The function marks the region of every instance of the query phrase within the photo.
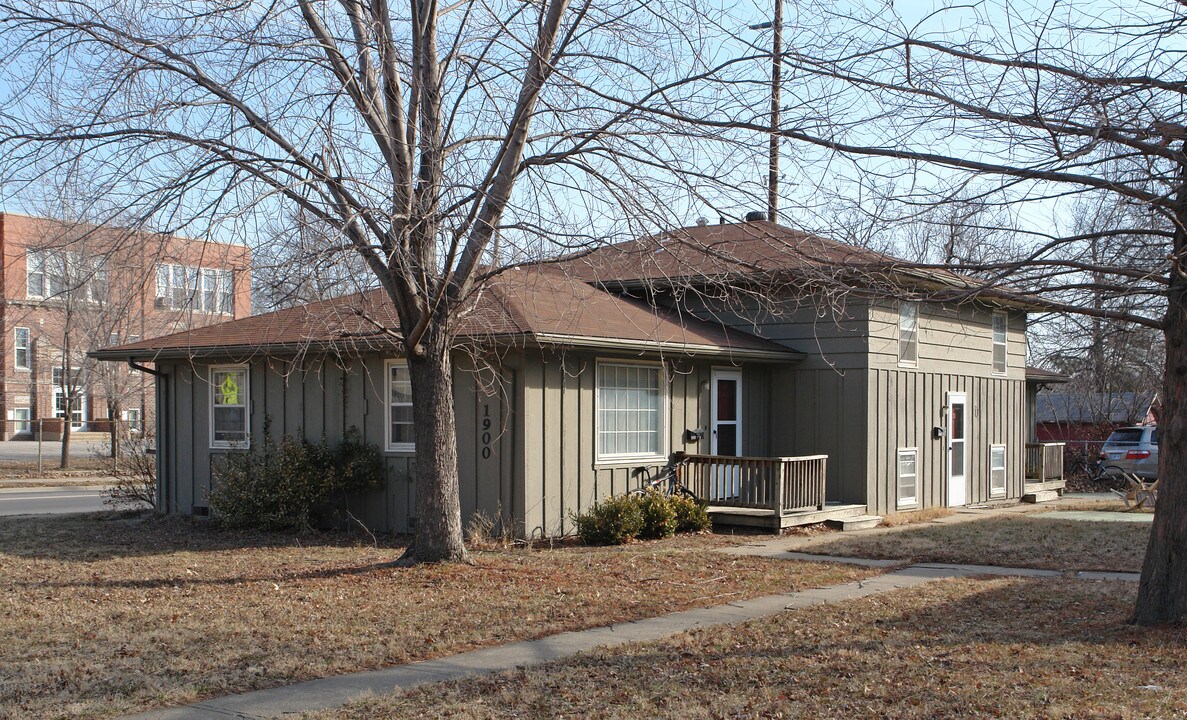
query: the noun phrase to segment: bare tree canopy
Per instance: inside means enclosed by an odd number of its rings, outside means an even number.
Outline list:
[[[1026,291],[1045,293],[1049,306],[1104,319],[1134,322],[1163,332],[1166,341],[1161,469],[1163,485],[1134,618],[1139,624],[1182,622],[1187,616],[1187,309],[1187,278],[1182,265],[1187,246],[1187,138],[1184,5],[1169,0],[1159,3],[1070,2],[1047,6],[997,0],[939,7],[929,12],[817,2],[798,3],[783,34],[797,39],[783,54],[785,108],[779,133],[806,154],[812,147],[866,187],[876,187],[906,208],[900,215],[944,201],[967,202],[971,184],[979,203],[1020,209],[1012,232],[1027,250],[1013,257],[961,257],[958,266]],[[1068,233],[1050,216],[1066,212],[1076,197],[1090,197],[1115,211],[1110,221],[1086,223]],[[721,127],[763,129],[740,109],[716,121]]]
[[[11,94],[0,110],[6,176],[19,183],[54,165],[63,153],[112,185],[140,215],[183,225],[196,217],[213,226],[258,227],[261,219],[300,215],[355,253],[398,310],[399,328],[377,328],[401,339],[408,355],[417,426],[417,537],[408,557],[423,560],[464,560],[457,492],[450,353],[454,318],[482,278],[508,264],[590,244],[594,239],[668,226],[667,214],[725,196],[718,188],[737,159],[726,136],[674,132],[675,123],[638,109],[656,101],[694,115],[713,114],[715,99],[698,95],[697,79],[713,72],[705,27],[713,27],[712,14],[693,0],[658,4],[639,0],[452,3],[419,0],[397,9],[380,0],[289,0],[273,4],[117,2],[31,2],[0,3],[5,52],[12,60],[5,81],[28,90]]]

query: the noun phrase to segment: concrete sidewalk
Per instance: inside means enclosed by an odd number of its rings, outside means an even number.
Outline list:
[[[1066,573],[1034,569],[936,564],[918,564],[866,580],[788,594],[780,594],[708,608],[684,611],[644,620],[567,633],[384,669],[313,680],[296,684],[213,699],[185,707],[157,710],[131,716],[125,720],[224,720],[231,718],[258,720],[294,713],[339,707],[356,696],[412,689],[420,684],[454,680],[562,660],[598,648],[658,640],[688,630],[742,622],[776,615],[781,612],[858,599],[889,591],[909,588],[938,579],[992,575],[1031,577],[1138,580],[1136,573]],[[872,561],[855,558],[821,557],[827,561],[879,566],[892,565],[895,561]],[[811,556],[774,549],[769,556],[793,559],[818,559]]]

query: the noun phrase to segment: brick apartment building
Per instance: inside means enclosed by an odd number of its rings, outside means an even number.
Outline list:
[[[47,437],[57,437],[68,414],[73,431],[107,431],[114,414],[124,430],[135,432],[150,426],[154,395],[151,375],[111,363],[98,363],[85,357],[88,350],[167,334],[251,314],[251,252],[243,246],[58,221],[0,212],[0,336],[4,337],[0,362],[0,419],[4,419],[3,439],[31,438],[39,427]]]

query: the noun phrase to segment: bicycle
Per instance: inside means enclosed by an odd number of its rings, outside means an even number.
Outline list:
[[[685,497],[697,502],[701,502],[700,498],[680,480],[679,468],[684,464],[683,453],[677,452],[670,455],[667,464],[654,473],[648,473],[648,467],[636,468],[634,475],[648,474],[640,488],[630,491],[630,495],[643,495],[650,492],[658,492],[666,496],[678,496]]]

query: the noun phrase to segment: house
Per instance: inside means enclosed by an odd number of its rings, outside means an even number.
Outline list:
[[[485,285],[462,318],[454,381],[463,512],[500,517],[523,536],[550,536],[572,532],[570,516],[609,494],[628,491],[676,451],[687,452],[686,479],[722,520],[779,527],[840,514],[884,513],[1020,498],[1027,489],[1025,306],[1007,293],[976,296],[971,283],[948,272],[910,272],[891,258],[757,221],[690,228],[550,264],[507,270]],[[336,441],[351,426],[384,450],[389,483],[360,501],[355,511],[374,527],[404,532],[414,525],[410,463],[414,460],[407,370],[393,341],[372,329],[397,322],[386,297],[375,291],[91,352],[97,358],[153,364],[157,387],[161,507],[170,512],[204,514],[212,466],[222,454],[261,439],[263,431]],[[888,277],[907,299],[886,295]]]
[[[1157,396],[1154,392],[1128,392],[1096,393],[1041,392],[1036,397],[1036,436],[1042,440],[1067,442],[1072,441],[1103,441],[1113,429],[1122,426],[1153,423],[1151,408]]]
[[[151,420],[152,379],[113,364],[97,364],[85,357],[87,351],[250,314],[250,255],[246,247],[0,212],[0,254],[4,266],[0,278],[0,331],[4,340],[0,371],[0,416],[6,419],[3,438],[30,438],[40,428],[47,437],[57,437],[68,414],[72,430],[106,430],[112,414],[133,432]]]

